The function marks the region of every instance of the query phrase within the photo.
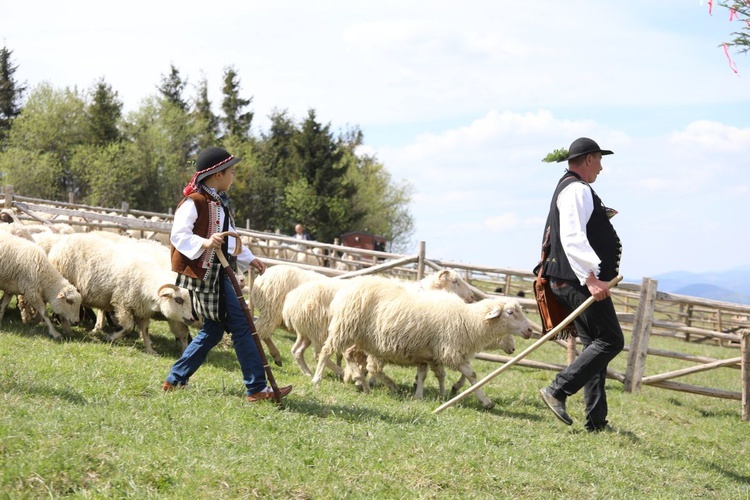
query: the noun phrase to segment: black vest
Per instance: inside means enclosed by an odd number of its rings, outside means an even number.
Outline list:
[[[606,208],[594,190],[574,172],[567,171],[560,180],[552,198],[545,228],[545,240],[549,230],[549,240],[543,249],[547,257],[544,263],[543,276],[579,282],[562,247],[560,239],[560,215],[557,206],[557,200],[560,192],[572,182],[582,182],[592,190],[594,208],[590,219],[586,225],[587,240],[601,261],[600,270],[598,278],[603,281],[610,281],[618,275],[622,248],[620,240],[607,215]]]

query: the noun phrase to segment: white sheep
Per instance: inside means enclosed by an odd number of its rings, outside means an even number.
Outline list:
[[[331,316],[329,306],[335,294],[344,286],[356,286],[360,279],[354,278],[345,280],[329,278],[302,284],[287,294],[282,311],[282,319],[286,329],[296,334],[297,338],[290,351],[304,375],[312,376],[304,358],[304,352],[312,344],[316,358],[326,338]],[[388,278],[378,278],[393,282],[416,291],[425,290],[443,290],[457,295],[467,302],[473,300],[473,293],[470,287],[454,270],[442,270],[416,282],[395,280]],[[339,376],[343,376],[345,381],[350,380],[350,368],[343,372],[341,368],[329,361],[328,367]],[[365,356],[351,350],[349,357],[367,361]]]
[[[130,247],[132,252],[141,257],[153,259],[154,267],[159,269],[162,274],[170,273],[171,283],[175,283],[176,273],[171,271],[171,260],[169,247],[155,239],[141,239],[133,237],[126,233],[122,235],[105,231],[93,231],[89,234],[100,236],[115,243],[121,248]],[[171,331],[180,345],[182,353],[186,349],[189,342],[190,334],[189,325],[182,320],[173,319],[158,313],[153,318],[166,320]],[[100,309],[97,314],[97,320],[93,331],[103,331],[106,319],[104,311]],[[246,286],[244,276],[240,272],[237,276],[240,286]]]
[[[51,265],[42,249],[32,242],[6,233],[0,233],[0,289],[4,291],[3,298],[0,304],[0,324],[12,294],[22,294],[26,302],[38,312],[47,325],[50,336],[58,340],[61,336],[45,313],[47,302],[54,313],[73,323],[78,323],[82,299],[81,294]]]
[[[295,260],[299,263],[313,266],[324,267],[324,260],[323,253],[322,249],[318,247],[308,248],[300,247],[299,251],[296,253]]]
[[[513,354],[515,350],[514,334],[510,334],[502,337],[493,341],[489,344],[483,347],[481,351],[501,349],[507,354]],[[423,394],[424,381],[427,370],[427,365],[422,365],[418,367],[417,374],[415,381],[415,397],[419,399]],[[439,389],[441,396],[445,396],[445,385],[444,387],[445,372],[442,367],[430,366],[435,373],[439,383]],[[456,394],[465,384],[469,380],[462,374],[458,380],[451,386],[451,395]],[[522,337],[527,338],[528,332],[523,332]]]
[[[49,260],[81,293],[84,305],[106,311],[113,310],[122,329],[105,337],[108,341],[116,340],[137,325],[143,339],[145,351],[150,354],[154,353],[148,332],[148,326],[151,318],[158,313],[171,320],[191,324],[195,321],[188,291],[174,285],[175,276],[173,272],[157,264],[147,250],[140,251],[129,242],[119,244],[111,239],[95,233],[76,233],[59,239],[49,251]]]
[[[426,291],[415,293],[392,283],[382,281],[366,286],[343,288],[331,302],[331,320],[328,337],[321,351],[313,381],[316,385],[320,383],[327,361],[333,353],[353,345],[366,352],[373,361],[408,366],[432,365],[438,370],[445,367],[460,371],[473,385],[477,380],[470,361],[477,352],[494,341],[510,334],[532,335],[532,327],[517,300],[504,298],[485,299],[468,305],[458,297],[438,291]],[[494,405],[481,390],[476,390],[476,396],[486,409]],[[356,379],[361,382],[363,390],[367,392],[368,386],[357,365],[352,364]],[[377,372],[377,367],[373,365],[373,373]],[[372,363],[368,358],[368,370]]]
[[[275,265],[267,269],[264,274],[255,279],[251,294],[253,306],[258,309],[259,315],[255,323],[258,336],[268,347],[269,353],[277,365],[281,366],[282,362],[280,352],[271,339],[271,336],[275,330],[283,325],[282,311],[284,303],[288,293],[303,283],[327,278],[326,276],[316,272],[303,269],[288,265]]]

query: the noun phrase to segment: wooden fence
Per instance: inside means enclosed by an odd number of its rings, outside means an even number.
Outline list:
[[[743,421],[750,420],[750,310],[750,306],[710,300],[657,291],[657,281],[644,277],[641,284],[622,283],[611,293],[623,330],[630,334],[631,342],[625,348],[628,358],[625,373],[608,370],[608,376],[623,383],[626,392],[639,392],[644,385],[666,389],[741,401]],[[346,277],[374,273],[385,273],[405,279],[422,279],[428,267],[433,270],[452,269],[461,273],[479,298],[497,295],[515,296],[532,317],[536,317],[536,306],[532,292],[533,274],[529,271],[427,259],[425,242],[420,242],[417,254],[411,256],[346,247],[341,245],[299,240],[282,234],[254,231],[247,228],[237,230],[243,242],[269,265],[290,264],[314,270],[330,276]],[[126,232],[136,237],[166,241],[171,228],[172,214],[161,214],[132,210],[125,204],[119,209],[96,207],[22,197],[14,194],[11,186],[5,186],[3,206],[21,223],[68,224],[79,230],[99,229]],[[742,392],[675,382],[675,378],[719,368],[741,369]],[[669,337],[691,343],[709,343],[725,348],[727,352],[740,354],[722,359],[650,348],[649,339],[657,336]],[[671,358],[694,364],[689,367],[662,373],[646,375],[647,359],[656,357]],[[557,371],[564,366],[523,359],[518,365]],[[578,345],[573,341],[557,342],[567,350],[567,363],[571,362],[577,352]],[[476,358],[498,362],[507,362],[510,357],[481,352]],[[248,274],[248,283],[251,287],[253,274]]]

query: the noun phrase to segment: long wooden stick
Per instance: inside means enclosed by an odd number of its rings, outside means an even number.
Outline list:
[[[591,305],[595,301],[593,295],[587,299],[558,325],[518,355],[507,362],[502,366],[492,372],[466,390],[440,406],[432,412],[436,414],[439,413],[450,406],[471,394],[491,380],[524,358],[539,347],[549,339],[555,336]],[[623,278],[620,274],[608,283],[608,287],[612,288],[618,284]]]
[[[272,372],[253,321],[253,317],[243,296],[242,290],[236,277],[221,249],[216,249],[216,253],[226,274],[229,278],[236,294],[240,305],[244,313],[254,340],[265,371],[266,377],[273,391],[275,400],[277,405],[281,405],[281,395]],[[227,230],[227,232],[220,233],[221,237],[234,236],[236,243],[236,247],[241,248],[241,243],[238,234]]]

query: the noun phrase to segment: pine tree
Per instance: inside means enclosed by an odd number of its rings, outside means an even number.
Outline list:
[[[91,135],[90,144],[98,146],[104,146],[110,143],[120,141],[121,134],[119,128],[119,123],[122,117],[122,109],[123,105],[118,97],[118,93],[101,78],[96,84],[92,92],[92,101],[87,107],[87,113],[91,130]]]
[[[727,42],[727,46],[733,46],[737,48],[739,53],[747,53],[750,49],[750,4],[743,0],[742,1],[726,2],[720,2],[719,5],[726,8],[734,11],[737,21],[741,21],[743,25],[740,31],[731,34],[735,37],[731,42]]]
[[[208,95],[208,85],[207,81],[204,77],[199,84],[198,89],[198,94],[196,99],[193,113],[196,124],[196,144],[199,151],[205,148],[216,144],[219,132],[219,118],[213,113]]]
[[[222,103],[222,110],[224,114],[223,122],[224,126],[225,136],[232,136],[242,140],[248,140],[252,120],[254,115],[252,111],[243,113],[242,110],[252,102],[252,98],[248,99],[244,99],[240,97],[240,86],[239,77],[235,69],[231,66],[224,69],[224,85],[222,91],[224,97]]]
[[[21,101],[26,87],[15,80],[14,75],[18,67],[12,64],[11,58],[13,51],[4,46],[0,51],[0,150],[4,149],[9,131],[14,119],[21,113]]]
[[[187,81],[182,79],[178,70],[174,65],[170,65],[170,75],[162,75],[161,85],[158,87],[158,91],[165,100],[184,111],[188,111],[188,103],[184,100],[183,95],[184,90],[187,84]]]
[[[293,226],[293,222],[301,222],[322,241],[332,241],[341,234],[358,226],[364,214],[355,209],[353,199],[358,189],[347,177],[348,162],[343,161],[345,151],[330,133],[330,125],[322,125],[316,119],[315,111],[311,109],[293,141],[294,152],[299,166],[299,177],[285,188],[285,205],[289,219],[285,225]]]

